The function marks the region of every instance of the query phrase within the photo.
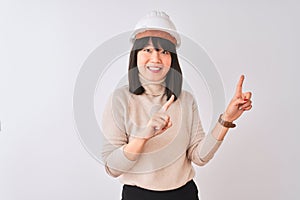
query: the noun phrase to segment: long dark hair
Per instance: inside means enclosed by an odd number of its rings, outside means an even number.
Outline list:
[[[173,93],[176,100],[179,96],[181,92],[182,88],[182,72],[179,63],[176,51],[176,48],[174,44],[168,40],[162,38],[156,37],[144,37],[146,38],[137,39],[134,43],[130,53],[128,73],[129,91],[134,94],[139,95],[143,94],[145,90],[141,84],[138,73],[137,62],[137,53],[150,43],[148,42],[151,41],[155,49],[161,48],[165,50],[170,52],[171,56],[171,66],[169,71],[166,76],[165,82],[166,86],[165,94],[167,97],[167,101]]]

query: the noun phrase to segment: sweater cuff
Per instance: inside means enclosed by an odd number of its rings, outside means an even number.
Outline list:
[[[106,163],[107,167],[111,168],[112,169],[120,171],[125,172],[129,171],[135,164],[137,161],[138,160],[133,161],[128,159],[125,155],[124,153],[124,149],[125,145],[117,149],[107,158]]]
[[[222,141],[217,140],[212,134],[208,134],[205,138],[205,141],[199,153],[199,155],[202,161],[207,162],[213,157],[215,153],[218,149],[222,143]]]

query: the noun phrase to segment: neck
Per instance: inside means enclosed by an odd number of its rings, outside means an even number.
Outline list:
[[[157,96],[164,94],[165,90],[165,78],[161,80],[157,81],[151,81],[147,79],[143,76],[140,73],[139,75],[139,79],[141,83],[141,84],[144,88],[145,89],[145,93],[150,95]]]

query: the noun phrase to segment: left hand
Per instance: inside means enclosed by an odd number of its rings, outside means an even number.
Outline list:
[[[242,87],[244,79],[244,75],[241,75],[241,76],[238,83],[236,87],[236,91],[234,96],[227,107],[225,112],[222,117],[224,119],[223,120],[227,121],[232,122],[237,119],[242,115],[244,111],[247,111],[251,109],[252,108],[252,104],[251,97],[252,96],[251,92],[247,92],[243,93],[242,91]]]

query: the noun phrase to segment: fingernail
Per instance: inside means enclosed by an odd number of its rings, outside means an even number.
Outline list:
[[[246,98],[244,98],[244,101],[248,101],[248,99]]]

